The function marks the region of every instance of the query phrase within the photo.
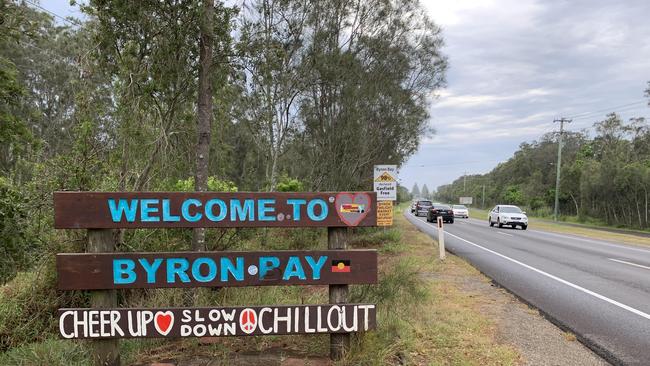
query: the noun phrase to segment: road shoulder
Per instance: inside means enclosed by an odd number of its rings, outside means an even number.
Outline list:
[[[403,217],[397,220],[398,227],[404,221],[408,227],[403,229],[405,236],[412,237],[419,243],[428,241],[428,248],[412,247],[415,252],[422,251],[417,256],[430,258],[435,263],[422,273],[423,278],[430,283],[433,288],[443,289],[447,293],[454,292],[453,302],[465,302],[467,307],[478,316],[486,319],[484,330],[491,334],[488,341],[498,346],[511,348],[519,355],[514,364],[535,365],[607,365],[607,363],[579,342],[573,334],[566,333],[542,317],[536,309],[531,308],[503,289],[494,285],[490,280],[462,259],[449,254],[443,264],[431,254],[438,251],[436,241],[420,231]]]

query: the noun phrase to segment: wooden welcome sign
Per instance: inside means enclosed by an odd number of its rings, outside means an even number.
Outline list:
[[[90,338],[94,339],[111,338],[162,338],[273,335],[341,333],[367,331],[376,327],[376,310],[374,304],[337,304],[335,305],[312,305],[200,308],[134,309],[58,309],[60,337],[69,339]]]
[[[130,288],[218,287],[240,286],[291,285],[368,284],[377,283],[377,252],[373,250],[328,250],[324,251],[227,252],[130,253],[57,254],[58,288],[62,290],[88,290]]]
[[[93,358],[98,365],[119,365],[118,338],[159,338],[307,334],[330,334],[330,358],[340,359],[349,345],[349,333],[367,331],[376,327],[376,310],[374,304],[347,304],[347,284],[377,284],[377,252],[373,250],[346,250],[345,228],[359,226],[377,226],[377,198],[375,192],[331,192],[305,193],[255,192],[54,192],[54,227],[60,229],[88,229],[88,253],[63,253],[57,255],[58,288],[62,290],[91,290],[91,309],[58,309],[59,334],[66,339],[95,339]],[[115,253],[112,228],[195,228],[199,227],[231,228],[250,227],[328,227],[328,250],[311,251]],[[266,286],[273,285],[329,285],[329,304],[315,305],[142,309],[118,309],[114,289],[199,287]]]
[[[243,227],[323,227],[376,226],[376,192],[321,192],[317,193],[245,192],[228,193],[222,192],[54,192],[55,227],[59,229],[148,228]]]

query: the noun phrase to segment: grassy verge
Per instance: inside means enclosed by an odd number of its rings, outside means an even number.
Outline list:
[[[481,313],[476,295],[464,292],[449,276],[481,276],[474,268],[455,256],[448,256],[444,263],[437,259],[437,243],[406,221],[400,211],[395,214],[395,229],[401,233],[400,251],[383,255],[381,262],[381,284],[374,289],[376,293],[393,294],[390,298],[378,299],[379,319],[380,328],[362,338],[345,364],[353,365],[364,364],[372,365],[383,364],[432,365],[510,365],[519,363],[520,356],[515,349],[508,345],[500,344],[494,339],[495,323]],[[411,288],[409,292],[403,294],[391,287],[391,282],[398,288]],[[411,283],[404,287],[396,284]]]
[[[378,304],[378,330],[353,336],[352,351],[337,365],[445,365],[450,364],[473,365],[509,365],[518,363],[521,357],[512,347],[498,343],[493,337],[495,324],[481,313],[476,295],[464,292],[452,281],[444,279],[448,275],[479,276],[474,269],[458,258],[451,256],[442,264],[434,255],[437,251],[436,243],[405,220],[398,210],[393,228],[356,229],[349,242],[352,248],[377,248],[380,252],[380,283],[370,286],[351,286],[350,302],[369,302]],[[167,340],[122,340],[120,344],[123,364],[147,364],[164,360],[177,361],[191,359],[225,360],[225,365],[244,354],[262,357],[277,355],[277,359],[292,358],[302,360],[327,357],[329,336],[280,336]],[[60,340],[54,335],[54,312],[50,306],[36,316],[43,324],[40,338],[30,343],[19,340],[30,338],[28,334],[19,339],[7,328],[2,336],[14,341],[0,357],[0,365],[89,365],[89,343]],[[323,286],[279,286],[255,288],[224,288],[199,292],[198,306],[230,306],[275,304],[328,303],[327,288]],[[326,248],[326,234],[324,230],[260,232],[240,241],[235,250],[250,250],[293,249],[295,245],[286,243],[298,242],[302,249]],[[0,309],[5,311],[5,319],[14,319],[13,324],[20,324],[30,318],[30,308],[21,308],[14,297],[18,288],[22,297],[44,284],[36,276],[28,276],[17,282],[3,287]],[[184,292],[179,289],[124,291],[120,295],[123,307],[183,306]],[[38,303],[49,303],[53,294],[45,293]],[[260,247],[260,235],[265,235],[265,247]]]
[[[636,245],[650,246],[650,238],[629,234],[596,229],[594,225],[585,225],[572,223],[568,225],[561,222],[556,223],[552,221],[529,216],[529,229],[537,229],[551,232],[576,235],[582,236],[590,238]],[[479,219],[487,221],[488,211],[477,209],[470,209],[470,217]],[[605,225],[601,228],[608,228]]]

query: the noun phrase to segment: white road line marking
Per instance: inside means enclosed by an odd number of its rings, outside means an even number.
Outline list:
[[[514,235],[510,234],[504,232],[498,231],[496,232],[503,235],[511,236],[511,237]]]
[[[608,242],[590,239],[585,238],[574,235],[564,235],[552,232],[543,231],[537,230],[527,230],[532,233],[537,233],[546,235],[560,237],[580,241],[592,243],[596,244],[624,249],[634,251],[646,253],[650,253],[650,250],[625,245],[621,245]]]
[[[639,310],[597,293],[553,275],[519,261],[487,248],[469,241],[451,233],[447,233],[447,234],[476,247],[483,250],[496,255],[514,263],[522,266],[549,278],[573,288],[580,291],[604,301],[642,317],[650,321],[650,314],[648,314]]]
[[[650,267],[634,263],[616,259],[610,258],[608,258],[609,260],[624,264],[630,265],[633,266],[650,270]]]

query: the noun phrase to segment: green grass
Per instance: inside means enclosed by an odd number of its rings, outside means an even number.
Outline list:
[[[377,248],[382,253],[396,253],[403,250],[401,239],[401,233],[398,229],[392,228],[357,228],[354,234],[350,239],[348,243],[351,248]]]
[[[88,350],[79,342],[55,339],[47,339],[41,342],[29,344],[14,348],[4,353],[0,354],[0,365],[7,366],[40,366],[44,365],[53,366],[85,366],[91,364]]]

